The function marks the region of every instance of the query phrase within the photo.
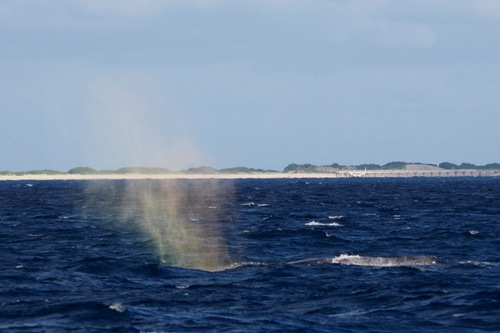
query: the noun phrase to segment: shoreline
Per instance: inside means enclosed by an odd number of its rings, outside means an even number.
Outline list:
[[[244,173],[225,174],[223,173],[217,174],[190,174],[182,173],[160,174],[57,174],[53,175],[43,174],[5,175],[0,175],[0,181],[22,181],[79,180],[147,180],[145,179],[160,180],[191,179],[301,179],[312,178],[316,179],[349,178],[403,178],[426,177],[452,178],[459,177],[500,177],[500,170],[458,170],[436,171],[381,170],[373,171],[341,171],[337,173]]]
[[[154,180],[197,179],[270,179],[293,178],[335,178],[335,174],[318,174],[296,173],[292,174],[282,173],[262,173],[240,174],[193,174],[173,173],[171,174],[96,174],[92,175],[74,174],[46,175],[42,174],[36,175],[32,175],[28,174],[24,175],[0,175],[0,181],[11,181],[32,180],[36,181],[51,180],[145,180],[149,179]]]

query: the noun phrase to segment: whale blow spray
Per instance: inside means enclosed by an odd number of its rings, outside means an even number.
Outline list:
[[[87,163],[96,166],[114,165],[118,167],[130,167],[139,165],[140,167],[159,166],[177,169],[200,164],[204,158],[191,135],[193,132],[181,113],[172,108],[165,93],[160,87],[156,78],[145,73],[137,73],[132,71],[96,78],[89,83],[87,107],[85,111],[87,132],[83,144]],[[219,196],[221,190],[216,181],[146,180],[129,180],[124,183],[96,182],[91,185],[88,206],[103,210],[95,213],[108,215],[114,209],[104,203],[114,200],[121,208],[119,212],[115,211],[117,219],[123,220],[131,226],[137,225],[156,246],[161,262],[168,265],[207,270],[215,270],[227,260],[227,256],[224,241],[218,231],[218,208],[210,202]]]
[[[230,263],[224,239],[220,233],[218,227],[221,218],[219,208],[215,200],[226,195],[216,180],[193,180],[189,181],[173,180],[166,181],[158,180],[135,180],[126,182],[124,209],[127,220],[134,219],[146,234],[154,241],[161,262],[168,265],[180,267],[212,271],[218,270]]]

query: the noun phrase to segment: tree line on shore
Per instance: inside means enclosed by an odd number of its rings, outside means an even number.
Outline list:
[[[89,167],[76,167],[64,172],[47,169],[18,172],[6,171],[0,171],[0,175],[34,175],[38,174],[49,175],[78,174],[88,175],[93,174],[162,174],[177,173],[200,174],[210,174],[223,173],[227,174],[248,173],[275,173],[281,171],[273,170],[268,170],[245,167],[235,167],[218,169],[208,166],[199,166],[180,171],[173,171],[167,168],[155,167],[125,167],[114,170],[99,170]],[[384,165],[374,164],[363,164],[351,166],[335,163],[328,165],[298,164],[294,163],[290,164],[284,168],[282,172],[287,173],[293,173],[302,172],[309,173],[318,172],[322,173],[327,172],[334,172],[340,170],[403,170],[409,165],[415,165],[435,167],[446,170],[500,170],[500,163],[491,163],[480,166],[469,163],[454,164],[449,162],[443,162],[439,164],[411,163],[403,162],[390,162]]]
[[[338,170],[403,170],[410,166],[434,167],[446,170],[500,170],[500,163],[491,163],[480,166],[469,163],[462,163],[459,165],[448,162],[443,162],[439,164],[416,163],[398,162],[390,162],[384,165],[374,164],[363,164],[351,166],[335,163],[330,165],[323,165],[319,166],[310,164],[297,164],[293,163],[284,168],[284,172],[330,172]]]
[[[67,174],[90,175],[100,175],[123,174],[172,174],[176,173],[197,174],[233,173],[255,173],[280,172],[275,170],[268,170],[243,167],[237,167],[218,169],[208,166],[202,166],[198,167],[193,167],[186,170],[174,171],[166,168],[156,167],[125,167],[114,170],[99,170],[89,167],[76,167],[71,169],[66,172],[48,169],[34,170],[17,172],[15,171],[0,171],[0,175],[63,175]]]

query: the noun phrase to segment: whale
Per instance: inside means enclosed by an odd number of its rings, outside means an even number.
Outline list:
[[[436,256],[428,255],[404,256],[394,257],[371,257],[355,255],[346,255],[344,254],[337,257],[329,258],[323,258],[309,259],[289,262],[289,264],[296,265],[307,265],[330,264],[350,265],[359,266],[393,267],[402,266],[411,266],[434,265],[438,264]]]
[[[400,256],[396,257],[374,257],[342,254],[340,256],[328,258],[317,258],[285,262],[286,265],[308,266],[326,264],[333,264],[351,266],[362,266],[385,267],[412,266],[419,266],[438,265],[437,258],[438,257],[431,255]],[[252,261],[248,262],[236,262],[223,266],[222,266],[210,271],[223,271],[242,267],[257,266],[267,266],[277,264],[277,262],[267,262]]]

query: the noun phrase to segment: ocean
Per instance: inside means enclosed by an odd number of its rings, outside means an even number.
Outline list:
[[[489,177],[461,178],[405,178],[187,180],[0,181],[0,332],[443,332],[500,332],[500,179]]]

